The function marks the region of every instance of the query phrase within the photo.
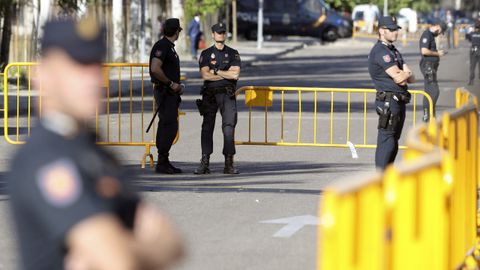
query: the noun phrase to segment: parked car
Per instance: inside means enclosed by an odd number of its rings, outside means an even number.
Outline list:
[[[334,41],[339,38],[348,37],[352,36],[352,21],[348,18],[342,16],[332,9],[322,0],[264,0],[264,23],[263,30],[265,35],[279,35],[284,36],[293,35],[317,37],[325,41]],[[243,0],[238,2],[237,20],[238,24],[238,31],[244,35],[247,39],[254,40],[257,38],[257,32],[258,0]]]

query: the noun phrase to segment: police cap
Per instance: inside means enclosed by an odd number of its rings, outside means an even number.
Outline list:
[[[225,33],[226,31],[226,27],[224,23],[218,23],[214,25],[211,28],[212,32],[221,33]]]
[[[48,50],[53,48],[63,50],[72,58],[76,61],[83,64],[100,63],[104,60],[106,51],[105,36],[105,30],[104,26],[100,25],[94,17],[90,17],[76,21],[70,18],[68,19],[53,20],[46,23],[44,27],[44,34],[41,43],[41,53],[45,54]]]
[[[391,16],[384,16],[379,19],[379,25],[378,23],[379,28],[386,28],[391,30],[395,30],[402,29],[400,28],[402,27],[398,26],[396,18]]]
[[[180,25],[180,20],[177,18],[170,18],[165,21],[164,29],[178,30],[183,30]]]

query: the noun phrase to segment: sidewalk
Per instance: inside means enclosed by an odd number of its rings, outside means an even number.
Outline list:
[[[306,37],[287,37],[283,38],[277,38],[265,41],[263,43],[262,49],[257,49],[257,41],[250,41],[242,40],[237,42],[236,44],[227,42],[226,45],[238,50],[240,54],[243,68],[250,66],[253,63],[259,61],[265,61],[273,59],[280,56],[313,44],[319,43],[320,40]],[[187,78],[199,78],[198,69],[198,62],[191,59],[191,55],[187,53],[179,54],[181,61],[181,71],[187,75]]]

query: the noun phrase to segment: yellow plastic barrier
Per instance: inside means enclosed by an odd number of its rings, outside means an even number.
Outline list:
[[[477,189],[479,185],[479,163],[478,109],[476,98],[464,89],[457,89],[457,110],[450,113],[444,113],[439,121],[422,125],[410,132],[407,141],[408,148],[405,152],[403,161],[388,167],[384,174],[358,180],[347,180],[327,188],[320,205],[319,247],[318,252],[318,268],[324,270],[337,269],[476,269],[479,265],[480,246],[477,231]],[[367,203],[361,200],[372,192],[372,186],[376,186],[376,193]],[[374,240],[364,243],[364,237],[357,232],[365,233]],[[375,231],[365,231],[372,227]],[[348,261],[345,265],[342,260]]]
[[[145,167],[146,159],[150,157],[150,166],[153,166],[153,157],[149,149],[155,145],[156,123],[154,122],[148,135],[144,132],[155,112],[155,102],[152,96],[153,91],[145,88],[146,80],[149,85],[148,64],[124,63],[105,63],[103,71],[104,81],[102,86],[105,91],[105,97],[98,106],[104,108],[103,112],[97,111],[95,118],[95,129],[97,136],[96,141],[98,145],[113,146],[145,146],[145,152],[141,162],[142,167]],[[35,119],[33,111],[35,107],[41,117],[42,109],[42,100],[41,89],[33,89],[32,82],[37,63],[26,63],[11,63],[6,67],[3,80],[4,90],[4,132],[5,140],[11,144],[23,144],[25,140],[30,134],[32,123]],[[9,85],[9,80],[16,86],[13,90]],[[174,144],[180,138],[178,132]],[[183,75],[181,79],[187,79]],[[185,114],[181,111],[180,116]]]
[[[383,270],[386,262],[384,244],[386,235],[385,229],[386,209],[383,203],[384,197],[383,184],[379,175],[360,180],[356,179],[348,180],[326,190],[320,209],[319,246],[317,253],[319,269],[382,270]]]
[[[296,146],[332,147],[349,148],[349,142],[353,143],[356,148],[375,148],[377,144],[367,143],[367,130],[376,134],[377,120],[374,126],[367,128],[367,116],[369,111],[373,117],[377,117],[375,112],[366,108],[374,102],[376,90],[370,89],[324,88],[300,87],[260,86],[247,86],[237,89],[236,95],[245,94],[245,104],[248,108],[248,138],[244,140],[236,139],[236,145]],[[352,138],[351,134],[353,122],[352,117],[352,103],[355,98],[361,105],[360,112],[356,113],[362,117],[361,124],[363,131],[363,138]],[[430,115],[434,115],[431,97],[423,91],[415,90],[410,90],[412,97],[411,103],[412,113],[408,117],[415,128],[417,121],[417,101],[422,101],[417,96],[425,97],[429,100],[430,108]],[[295,113],[289,112],[289,116],[293,115],[296,125],[295,138],[286,136],[287,132],[293,133],[286,119],[287,113],[287,103],[294,103],[298,109]],[[256,107],[263,109],[262,127],[255,126],[254,111]],[[322,130],[329,130],[325,132],[318,132],[319,128],[318,122],[321,116],[321,109],[328,115],[328,126],[321,126]],[[335,102],[347,103],[342,106],[342,110],[346,110],[346,117],[340,118],[335,116]],[[313,102],[313,111],[307,113],[305,109],[306,105],[305,98],[310,98],[309,102]],[[272,131],[268,125],[274,121],[279,122],[280,130]],[[270,111],[274,103],[274,99],[278,99],[277,107],[279,115],[269,116],[276,113]],[[345,125],[343,133],[335,132],[336,126],[340,124]],[[321,142],[317,137],[328,134],[328,138]],[[360,122],[355,120],[356,128],[359,128]],[[262,136],[254,135],[259,133],[263,129]],[[345,138],[340,142],[334,138]],[[310,120],[306,115],[310,117],[312,112],[314,116]],[[306,126],[303,121],[309,121]],[[306,139],[303,137],[311,137]]]

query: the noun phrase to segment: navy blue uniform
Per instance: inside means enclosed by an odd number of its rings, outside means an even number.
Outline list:
[[[104,151],[95,144],[95,137],[85,131],[64,135],[60,132],[65,130],[65,125],[59,125],[49,118],[45,118],[39,127],[35,128],[27,142],[16,155],[13,161],[8,181],[12,210],[16,223],[16,227],[20,241],[20,252],[23,260],[23,269],[41,270],[64,269],[64,257],[69,254],[66,245],[66,237],[74,225],[89,217],[99,214],[108,213],[115,215],[128,230],[133,228],[135,213],[139,199],[119,173],[119,167],[113,157]]]
[[[160,161],[164,157],[168,160],[168,155],[174,140],[178,131],[178,110],[181,99],[179,94],[174,92],[169,86],[164,84],[153,75],[151,69],[151,63],[153,58],[159,58],[162,62],[162,66],[161,68],[168,79],[176,83],[180,83],[180,61],[174,47],[175,45],[165,37],[164,38],[156,42],[151,51],[150,58],[150,74],[152,83],[154,83],[154,95],[159,116],[158,127],[156,137],[156,145]]]
[[[479,67],[480,65],[480,29],[476,29],[476,30],[469,35],[468,34],[468,39],[471,43],[470,56],[470,69],[469,84],[473,84],[473,81],[475,77],[475,69],[478,63]],[[479,70],[480,72],[480,67]]]
[[[224,142],[223,155],[235,155],[234,133],[237,122],[237,112],[236,99],[234,93],[236,89],[236,80],[223,79],[218,81],[205,81],[202,90],[203,106],[203,119],[201,136],[202,154],[209,155],[213,153],[213,136],[216,114],[219,109],[222,117],[222,129],[224,137]],[[241,67],[241,60],[238,51],[231,48],[225,45],[222,51],[213,46],[207,49],[202,52],[199,61],[199,65],[200,69],[208,66],[210,70],[219,70],[226,71],[233,66]]]
[[[432,99],[433,103],[434,113],[435,115],[435,106],[437,102],[439,95],[439,87],[437,77],[437,73],[439,65],[440,60],[438,56],[425,56],[423,54],[420,63],[420,67],[422,74],[424,78],[425,92],[429,94]],[[435,36],[429,29],[425,30],[420,39],[419,45],[420,49],[426,48],[434,52],[438,52],[435,40]],[[423,101],[424,117],[424,121],[426,122],[430,119],[429,110],[429,102],[427,98],[424,98]]]
[[[400,53],[394,46],[378,41],[371,50],[369,57],[369,72],[377,92],[375,104],[379,118],[377,145],[375,160],[376,167],[383,169],[389,164],[394,161],[398,151],[398,144],[402,131],[405,119],[405,107],[409,100],[408,85],[401,86],[395,83],[394,81],[385,71],[391,67],[396,66],[402,71],[404,62]]]

